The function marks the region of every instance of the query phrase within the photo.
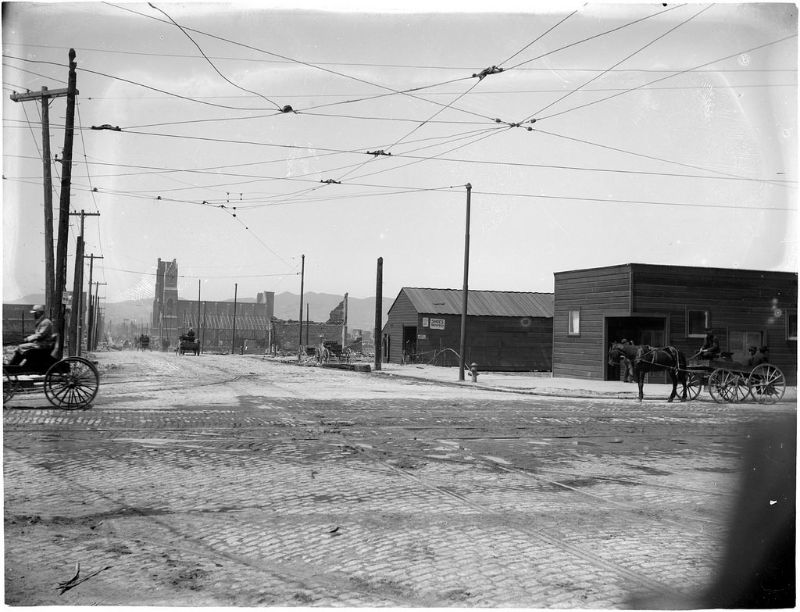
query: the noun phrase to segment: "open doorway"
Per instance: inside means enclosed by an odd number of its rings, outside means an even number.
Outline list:
[[[667,336],[666,317],[606,317],[606,337],[608,344],[615,341],[630,340],[636,345],[665,346]],[[622,380],[623,374],[618,367],[609,365],[606,360],[605,372],[606,372],[605,380]],[[647,375],[649,382],[666,382],[666,373],[658,372],[652,372]]]
[[[416,361],[417,345],[417,326],[403,326],[403,342],[402,346],[403,356],[403,363],[413,363]]]

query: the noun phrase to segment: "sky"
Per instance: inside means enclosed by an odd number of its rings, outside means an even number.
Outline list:
[[[468,184],[470,213],[469,288],[485,290],[553,292],[553,272],[634,262],[787,271],[797,270],[797,8],[791,4],[608,3],[506,4],[502,1],[429,10],[429,3],[369,4],[261,3],[4,3],[2,16],[3,144],[3,300],[44,292],[44,254],[41,108],[37,101],[11,102],[13,91],[66,88],[70,47],[76,51],[78,89],[70,201],[71,210],[101,213],[85,219],[86,253],[96,255],[94,275],[107,302],[153,298],[157,259],[178,260],[180,297],[219,300],[266,291],[299,293],[302,268],[305,291],[367,297],[375,294],[377,258],[383,257],[383,297],[395,296],[403,286],[462,288]],[[66,97],[50,103],[50,146],[60,158],[64,144]],[[73,215],[70,226],[69,288],[79,219]],[[61,166],[53,161],[53,200],[58,213]],[[92,130],[107,123],[121,131]]]

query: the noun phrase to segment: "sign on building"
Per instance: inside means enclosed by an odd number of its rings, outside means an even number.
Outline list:
[[[431,318],[430,321],[430,329],[445,330],[445,319]]]

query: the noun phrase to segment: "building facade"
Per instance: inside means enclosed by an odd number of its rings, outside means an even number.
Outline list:
[[[610,342],[626,338],[636,343],[657,346],[674,345],[690,358],[703,343],[705,329],[710,326],[719,340],[722,351],[730,352],[734,361],[746,361],[748,346],[769,346],[771,362],[783,371],[789,384],[795,384],[797,375],[797,313],[798,279],[795,273],[628,263],[622,265],[555,273],[555,294],[553,328],[553,376],[607,380],[616,379],[617,373],[606,361]]]
[[[520,292],[482,291],[469,290],[468,298],[465,357],[467,364],[476,362],[481,370],[512,371],[549,371],[551,367],[553,316],[553,294]],[[400,292],[389,310],[382,340],[382,359],[387,362],[399,363],[405,362],[433,363],[437,365],[457,365],[460,343],[462,290],[404,287]]]
[[[151,329],[157,343],[155,346],[168,346],[175,343],[178,333],[178,288],[177,284],[178,268],[176,260],[168,261],[158,258],[155,292],[151,323]]]

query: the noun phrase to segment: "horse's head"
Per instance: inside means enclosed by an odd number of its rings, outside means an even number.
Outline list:
[[[624,353],[624,349],[622,344],[618,342],[613,342],[610,347],[608,353],[608,365],[615,366],[619,364],[621,358]]]

